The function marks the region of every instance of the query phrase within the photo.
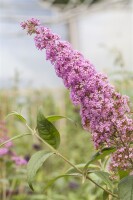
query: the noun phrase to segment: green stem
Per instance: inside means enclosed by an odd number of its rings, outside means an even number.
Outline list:
[[[93,180],[88,176],[85,177],[92,182],[100,188],[114,197],[118,199],[119,199],[117,195],[114,194],[108,190],[104,188]]]
[[[65,157],[61,154],[55,149],[41,138],[38,134],[35,133],[35,136],[40,140],[51,149],[54,153],[60,157],[65,161],[71,166],[75,169],[78,170],[76,171],[83,175],[83,172],[72,163]],[[114,194],[108,190],[104,188],[97,183],[88,176],[85,177],[97,186],[108,193],[114,197],[118,199],[117,195]]]
[[[27,123],[26,126],[32,134],[33,136],[36,132],[36,131],[30,128],[30,127]]]
[[[60,157],[70,165],[74,168],[81,174],[82,174],[82,171],[79,169],[66,158],[55,149],[41,138],[38,134],[35,134],[36,137],[40,140],[51,149],[54,153]]]
[[[57,150],[55,149],[50,145],[46,142],[45,143],[45,139],[44,141],[37,133],[34,133],[34,137],[35,136],[41,141],[48,147],[55,153],[57,154]]]
[[[44,140],[33,130],[27,125],[28,129],[31,131],[34,136],[35,136],[41,141],[48,147],[57,155],[60,157],[71,166],[78,172],[83,175],[84,175],[84,173],[72,163],[65,157],[61,154]],[[88,176],[85,177],[97,186],[108,193],[114,197],[118,199],[118,197],[114,194],[108,190],[104,188],[97,183]]]
[[[27,135],[31,135],[31,133],[24,133],[26,134],[21,134],[13,137],[10,139],[6,141],[1,144],[0,143],[0,147],[1,147],[9,142],[19,138]]]

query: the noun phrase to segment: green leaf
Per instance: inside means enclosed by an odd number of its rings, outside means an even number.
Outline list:
[[[58,120],[66,118],[67,117],[62,116],[52,115],[51,116],[47,116],[46,119],[51,122],[58,121]]]
[[[58,131],[52,123],[46,119],[41,111],[39,111],[37,117],[37,127],[40,137],[44,140],[50,145],[54,148],[57,149],[59,147],[60,141],[60,135]]]
[[[88,161],[84,168],[84,171],[86,171],[88,167],[88,165],[100,159],[102,159],[114,152],[115,152],[116,149],[113,147],[109,147],[111,148],[105,148],[100,151],[99,151],[93,155],[91,160]]]
[[[67,117],[58,115],[50,115],[52,116],[47,116],[46,119],[51,122],[53,122],[57,121],[61,119],[66,119],[74,123],[75,125],[75,122],[71,119]]]
[[[17,119],[25,124],[26,124],[26,119],[20,114],[15,111],[11,112],[10,114],[8,114],[6,118],[7,118],[14,115]]]
[[[92,173],[92,170],[96,170],[95,171],[100,169],[100,167],[96,165],[91,164],[88,166],[88,170],[91,170]],[[74,173],[78,171],[74,168],[73,167],[69,168],[66,172],[66,174]],[[86,164],[84,163],[75,165],[78,169],[83,170]]]
[[[27,168],[27,175],[28,183],[31,189],[34,190],[32,184],[33,181],[36,174],[39,169],[43,164],[50,156],[54,154],[55,153],[47,153],[43,150],[41,151],[39,151],[32,156],[28,163]]]
[[[110,194],[105,191],[103,191],[103,200],[108,200],[109,195]]]
[[[60,175],[54,178],[49,181],[45,188],[45,190],[50,187],[50,186],[54,184],[55,181],[61,178],[70,177],[68,176],[78,177],[76,176],[81,177],[82,175],[78,173],[73,173],[71,174],[66,174]]]
[[[120,170],[119,168],[118,172],[120,179],[121,179],[129,175],[130,172],[128,171]]]
[[[100,171],[94,171],[96,172],[91,172],[97,175],[101,180],[102,178],[102,180],[109,188],[113,189],[113,184],[109,177],[110,174],[106,172]]]
[[[124,177],[120,182],[118,186],[118,192],[120,200],[133,200],[133,177],[132,175],[130,176]]]

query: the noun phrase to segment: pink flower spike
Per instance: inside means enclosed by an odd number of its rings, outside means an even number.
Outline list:
[[[132,155],[131,151],[129,156],[125,154],[125,153],[121,155],[122,148],[126,146],[127,150],[131,147],[130,143],[133,142],[133,118],[132,118],[129,106],[129,101],[128,97],[120,94],[115,89],[109,82],[106,75],[99,73],[90,61],[85,59],[83,55],[78,51],[73,49],[70,43],[60,40],[62,39],[48,28],[37,24],[31,20],[28,20],[24,23],[27,23],[26,27],[27,33],[31,34],[35,34],[34,40],[36,47],[41,50],[45,49],[46,55],[46,59],[50,61],[53,66],[58,77],[62,78],[64,84],[66,88],[70,89],[70,96],[72,101],[74,105],[79,105],[80,109],[80,113],[82,120],[82,125],[85,130],[91,132],[94,145],[96,149],[100,149],[104,147],[116,147],[117,151],[112,157],[112,162],[115,167],[119,166],[125,169],[130,165]],[[116,162],[116,157],[121,158],[122,155],[123,160],[122,164]],[[124,158],[128,156],[129,159]]]

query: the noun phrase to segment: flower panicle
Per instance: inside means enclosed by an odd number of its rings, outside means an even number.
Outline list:
[[[57,75],[62,79],[65,86],[67,88],[70,90],[70,96],[72,101],[74,105],[80,105],[80,116],[81,114],[83,128],[88,131],[91,131],[93,141],[97,150],[103,147],[103,146],[108,147],[115,146],[118,150],[123,147],[123,143],[129,149],[131,140],[133,141],[133,120],[131,116],[129,105],[129,99],[128,97],[117,92],[113,86],[109,82],[107,77],[103,74],[98,72],[90,61],[85,59],[83,55],[78,51],[73,49],[70,43],[61,40],[61,39],[57,34],[53,33],[50,29],[40,25],[40,22],[37,20],[32,18],[31,20],[28,20],[21,25],[25,30],[26,28],[28,34],[35,34],[34,40],[36,47],[40,50],[46,49],[46,59],[50,61],[54,67]],[[114,157],[118,155],[114,153]],[[128,155],[128,160],[131,160]]]

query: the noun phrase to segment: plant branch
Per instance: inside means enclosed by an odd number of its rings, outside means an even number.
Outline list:
[[[19,138],[27,135],[31,135],[31,133],[24,133],[26,134],[22,134],[12,137],[11,139],[7,140],[4,142],[0,144],[0,148],[1,147],[11,141],[15,140]]]
[[[44,140],[37,134],[35,130],[32,130],[27,124],[28,129],[31,131],[34,136],[35,136],[41,141],[48,147],[57,155],[61,158],[71,166],[79,173],[83,175],[84,175],[84,173],[72,163],[65,157],[61,154]],[[96,185],[96,186],[100,188],[114,197],[118,199],[117,195],[114,194],[110,191],[101,186],[93,180],[88,176],[86,176],[86,178]]]
[[[117,195],[114,194],[108,190],[104,188],[93,180],[88,176],[85,177],[93,183],[100,188],[114,197],[118,199],[119,199]]]
[[[71,166],[78,172],[83,175],[83,172],[72,163],[65,157],[61,154],[55,149],[46,142],[37,134],[35,134],[35,136],[50,148],[54,153],[60,157]],[[108,190],[104,188],[97,183],[88,176],[85,177],[97,186],[108,193],[114,197],[118,199],[117,195],[114,194]]]

